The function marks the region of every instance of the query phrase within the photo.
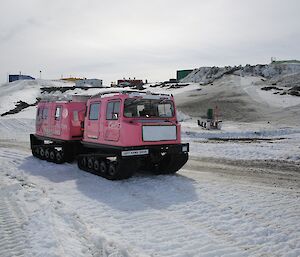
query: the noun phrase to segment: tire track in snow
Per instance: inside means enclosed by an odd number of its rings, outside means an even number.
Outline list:
[[[179,177],[167,176],[165,177],[156,177],[152,179],[153,183],[148,183],[150,180],[142,178],[143,182],[138,179],[134,179],[126,184],[125,191],[116,189],[116,193],[122,195],[127,201],[135,205],[144,206],[145,210],[140,213],[124,214],[111,212],[107,207],[100,206],[105,210],[97,211],[100,207],[92,203],[77,208],[82,209],[87,209],[86,218],[94,221],[99,221],[99,227],[105,227],[105,225],[100,223],[105,222],[114,226],[105,228],[106,232],[113,236],[112,229],[123,234],[131,244],[137,246],[135,240],[137,232],[146,242],[139,242],[140,247],[149,254],[153,254],[153,249],[160,249],[156,254],[159,256],[200,256],[207,254],[213,250],[223,254],[241,251],[243,247],[238,245],[234,240],[228,240],[227,236],[218,231],[212,229],[212,225],[207,225],[201,218],[201,211],[198,206],[211,205],[204,201],[191,201],[190,204],[185,203],[181,206],[174,203],[174,207],[165,208],[166,204],[159,194],[155,194],[155,186],[159,188],[164,185],[173,189],[169,192],[175,197],[180,195],[183,191],[176,181],[184,179]],[[186,208],[188,204],[187,212],[183,212],[175,209]],[[184,248],[184,253],[189,253],[189,255],[180,255]],[[143,192],[141,190],[142,186]]]
[[[6,118],[1,118],[0,121],[0,143],[2,139],[3,140],[11,140],[28,142],[29,144],[29,134],[34,132],[35,121],[32,119],[26,119]]]
[[[293,217],[289,217],[290,209],[286,212],[281,207],[297,205],[297,200],[294,196],[295,191],[279,190],[271,186],[252,185],[244,181],[242,185],[226,182],[221,178],[206,179],[192,182],[199,199],[191,199],[187,196],[191,191],[185,192],[184,177],[165,176],[167,177],[134,178],[127,182],[114,182],[114,188],[113,192],[105,188],[109,182],[102,183],[101,180],[87,179],[94,200],[77,205],[87,222],[97,224],[110,235],[115,236],[119,233],[132,245],[139,247],[149,254],[153,253],[153,249],[160,249],[156,254],[160,256],[188,256],[178,254],[183,250],[191,256],[203,256],[211,254],[213,256],[237,254],[239,256],[260,256],[259,253],[268,255],[268,248],[275,249],[278,238],[286,238],[295,248],[296,244],[292,239],[299,236],[297,229],[292,223],[297,220],[297,214]],[[146,240],[136,243],[135,233]],[[107,199],[99,194],[107,195],[110,201],[109,205],[105,204]],[[278,214],[270,220],[270,215],[274,211]],[[174,198],[181,198],[186,200],[175,202]],[[94,199],[101,198],[100,206]],[[290,222],[286,222],[283,217],[291,218]],[[119,206],[115,204],[111,207],[111,202],[117,202]],[[73,194],[74,199],[82,196]],[[272,247],[268,246],[271,241]]]
[[[185,250],[194,256],[196,256],[201,253],[201,256],[205,256],[213,251],[215,255],[221,254],[225,256],[233,252],[244,251],[247,247],[244,245],[240,245],[238,241],[231,237],[231,235],[211,225],[205,218],[201,218],[201,210],[206,208],[215,209],[215,213],[222,211],[219,203],[208,198],[205,195],[205,199],[198,199],[189,203],[187,211],[180,211],[181,207],[179,206],[165,209],[161,208],[167,204],[165,200],[158,194],[156,195],[145,187],[145,193],[141,195],[135,190],[133,190],[128,187],[128,192],[138,198],[141,203],[150,207],[151,208],[156,210],[151,219],[157,223],[158,218],[154,216],[158,216],[160,221],[157,227],[157,231],[154,233],[157,237],[172,238],[176,235],[177,238],[180,244],[168,245],[165,251],[166,256],[175,256],[177,251],[177,250],[186,248]],[[157,184],[161,183],[173,189],[172,191],[174,195],[188,194],[191,192],[184,192],[181,181],[188,179],[181,175],[177,175],[173,176],[156,176]],[[152,243],[158,243],[163,239],[155,238]],[[144,227],[140,228],[139,231],[147,230],[147,223]],[[149,222],[149,217],[145,217]],[[189,239],[192,237],[194,242]],[[183,197],[189,198],[187,195]],[[186,207],[182,206],[182,210]],[[173,252],[169,250],[173,248]],[[196,182],[193,183],[196,187]]]
[[[92,249],[103,249],[100,242],[106,241],[98,235],[104,235],[123,245],[128,245],[139,252],[155,256],[258,256],[268,255],[271,250],[282,256],[286,253],[292,256],[296,256],[298,243],[294,241],[299,235],[296,222],[299,211],[297,200],[293,195],[295,191],[289,192],[285,189],[279,190],[270,186],[258,184],[253,185],[246,180],[241,184],[219,177],[213,176],[197,175],[192,172],[184,171],[191,179],[181,175],[177,176],[153,176],[135,177],[127,181],[119,182],[111,182],[78,170],[74,165],[63,165],[59,171],[55,173],[56,182],[50,181],[53,176],[53,166],[44,162],[29,159],[29,166],[36,165],[33,180],[46,187],[47,199],[58,200],[73,208],[74,214],[70,215],[61,208],[61,214],[55,210],[53,223],[57,222],[54,228],[67,225],[69,220],[73,224],[64,228],[77,238],[78,230],[87,240],[92,242]],[[15,167],[17,172],[23,172],[30,177],[30,172],[17,167],[22,162],[15,162],[7,157],[6,160],[10,168]],[[81,226],[73,220],[78,214]],[[54,230],[53,235],[60,234],[60,230]],[[48,191],[48,187],[55,187],[55,191]],[[285,249],[283,244],[288,245],[289,249]],[[64,182],[57,183],[61,177]],[[292,211],[288,206],[294,206]],[[57,208],[55,203],[53,209]]]
[[[0,150],[0,159],[3,165],[0,168],[0,182],[7,181],[1,186],[0,195],[0,257],[25,256],[43,256],[51,254],[55,256],[74,257],[106,257],[111,256],[126,257],[131,256],[125,248],[121,247],[111,240],[108,240],[104,237],[98,237],[91,234],[89,229],[86,225],[74,211],[67,208],[65,204],[52,198],[48,193],[46,188],[30,182],[24,172],[18,169],[28,154],[20,152],[15,152],[9,149],[1,149]],[[11,218],[17,216],[8,211],[15,208],[17,213],[23,214],[17,204],[21,201],[22,207],[29,205],[26,215],[18,218]],[[42,167],[48,167],[46,162],[38,161]],[[22,229],[22,233],[18,230],[20,221],[23,224]],[[18,191],[20,198],[12,196]],[[8,200],[3,197],[9,196]],[[30,249],[27,247],[30,243]],[[30,203],[34,203],[33,207]],[[6,231],[9,236],[6,235]]]
[[[10,189],[3,190],[2,188],[0,191],[0,253],[1,257],[24,256],[26,252],[27,248],[27,241],[26,234],[24,229],[24,225],[26,222],[26,218],[23,214],[21,210],[16,203],[16,199],[13,199],[12,195],[15,190],[15,186],[11,186]]]

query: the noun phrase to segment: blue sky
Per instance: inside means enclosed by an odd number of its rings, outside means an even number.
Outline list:
[[[264,63],[269,63],[272,56],[278,59],[300,59],[300,0],[254,0],[250,1],[232,0],[154,0],[150,1],[138,0],[66,0],[62,1],[34,0],[21,1],[15,0],[1,0],[0,21],[0,81],[5,83],[7,73],[23,73],[38,77],[41,69],[43,78],[51,79],[72,76],[104,79],[105,85],[124,77],[135,77],[151,81],[166,80],[175,76],[177,69],[194,68],[202,66],[216,66]]]

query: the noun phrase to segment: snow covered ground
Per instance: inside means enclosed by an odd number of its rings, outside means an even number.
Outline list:
[[[173,93],[180,106],[183,102],[193,104],[194,95],[209,103],[209,96],[215,92],[223,92],[223,87],[240,93],[239,99],[244,99],[243,105],[248,106],[254,101],[262,113],[270,118],[268,123],[262,120],[256,121],[224,120],[223,130],[217,131],[202,130],[197,126],[196,117],[186,111],[189,106],[185,106],[179,115],[182,120],[182,141],[190,143],[190,162],[174,176],[156,176],[142,172],[125,181],[110,181],[79,170],[75,163],[58,165],[33,158],[29,148],[29,134],[34,132],[35,107],[30,107],[16,114],[0,117],[0,257],[19,256],[108,256],[112,257],[131,256],[283,256],[293,257],[300,256],[300,144],[299,109],[298,98],[291,96],[283,96],[293,100],[293,105],[279,104],[272,92],[265,92],[268,96],[256,97],[261,92],[252,85],[253,79],[229,77],[199,91],[199,85],[194,84],[178,89],[169,89],[167,92]],[[1,113],[13,107],[12,102],[24,99],[30,103],[34,102],[41,86],[41,81],[37,88],[29,84],[18,82],[11,88],[0,86],[0,99]],[[276,121],[281,114],[262,108],[262,106],[273,106],[274,101],[283,113],[289,111],[285,119],[293,122],[283,124]],[[153,88],[153,91],[165,92],[163,88]],[[26,92],[23,99],[19,90]],[[76,93],[87,93],[77,89]],[[50,86],[52,82],[43,82]]]
[[[181,170],[177,176],[152,176],[148,174],[140,174],[126,181],[112,182],[81,171],[73,164],[56,165],[34,159],[29,152],[8,148],[0,148],[1,159],[0,178],[1,187],[0,208],[0,226],[4,234],[0,235],[0,256],[85,256],[296,256],[300,255],[299,198],[299,177],[286,188],[272,183],[262,182],[251,183],[247,180],[225,177],[201,170]]]

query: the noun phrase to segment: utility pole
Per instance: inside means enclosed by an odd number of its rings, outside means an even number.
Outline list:
[[[41,76],[42,72],[41,70],[39,71],[40,75],[40,80],[42,78],[42,74]]]

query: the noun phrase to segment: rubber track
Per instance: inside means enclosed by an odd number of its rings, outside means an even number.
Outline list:
[[[82,154],[84,155],[79,155],[77,160],[79,169],[83,170],[90,173],[103,177],[110,180],[118,180],[127,179],[129,178],[135,173],[136,169],[134,162],[134,160],[118,158],[118,162],[117,166],[118,172],[115,177],[114,175],[113,177],[106,173],[104,174],[100,172],[95,171],[94,169],[90,169],[87,167],[83,167],[81,164],[81,159],[84,157],[90,157],[95,158],[95,155],[93,154]]]

